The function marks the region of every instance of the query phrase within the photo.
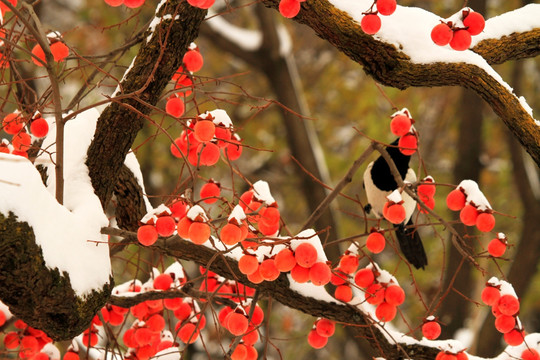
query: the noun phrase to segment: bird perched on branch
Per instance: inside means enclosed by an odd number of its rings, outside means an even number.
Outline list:
[[[369,164],[363,175],[365,189],[368,202],[366,206],[366,213],[371,213],[378,218],[383,218],[383,208],[388,199],[386,197],[396,190],[398,186],[387,162],[382,155]],[[424,248],[416,228],[412,227],[413,223],[411,219],[416,205],[416,201],[403,191],[402,196],[404,203],[402,204],[405,209],[405,220],[399,224],[397,229],[396,234],[401,250],[408,262],[417,268],[424,268],[427,264],[427,259]],[[412,183],[416,182],[416,174],[409,166],[410,156],[402,154],[397,145],[399,139],[396,139],[386,150],[394,162],[401,177],[404,181]]]

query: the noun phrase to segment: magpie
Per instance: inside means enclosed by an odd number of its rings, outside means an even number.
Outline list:
[[[374,161],[369,164],[363,175],[364,185],[368,202],[365,209],[368,214],[372,213],[376,218],[383,218],[383,206],[388,201],[386,197],[398,188],[398,186],[385,159],[381,155]],[[396,234],[401,250],[408,262],[418,269],[423,268],[427,265],[427,257],[422,243],[418,233],[414,227],[408,226],[413,224],[412,219],[412,215],[416,206],[416,201],[404,192],[402,194],[403,204],[406,214],[405,220],[397,227]],[[402,178],[405,181],[412,183],[416,182],[416,174],[409,166],[410,156],[402,154],[397,146],[399,138],[386,148],[386,150],[394,162]]]

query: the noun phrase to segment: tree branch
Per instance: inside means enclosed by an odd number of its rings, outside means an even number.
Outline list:
[[[479,43],[478,58],[471,59],[470,52],[459,53],[452,52],[454,62],[440,62],[422,63],[411,60],[411,55],[397,48],[392,44],[366,34],[360,28],[359,21],[352,18],[350,14],[335,7],[326,0],[316,0],[308,2],[303,2],[301,12],[293,19],[312,28],[319,36],[333,45],[356,62],[362,65],[366,73],[382,84],[401,89],[413,86],[460,86],[474,90],[488,103],[540,167],[540,128],[518,99],[481,57],[485,56],[489,60],[489,55],[499,44],[499,40],[491,40],[484,45]],[[538,44],[534,45],[534,40],[526,40],[524,45],[517,40],[515,54],[530,53],[532,57],[538,53]],[[265,6],[277,9],[279,5],[279,0],[262,0]],[[520,34],[520,38],[538,34],[536,28],[532,33]],[[403,23],[403,28],[412,25]],[[426,43],[426,47],[434,45]],[[521,11],[527,11],[525,6]],[[432,14],[431,18],[438,18]],[[510,56],[504,60],[511,60]],[[401,7],[398,10],[407,8]]]
[[[148,38],[144,41],[136,57],[119,85],[124,96],[128,94],[132,96],[110,104],[103,112],[98,121],[95,136],[88,150],[88,157],[87,164],[94,189],[104,207],[109,201],[118,177],[118,173],[131,146],[138,132],[144,124],[143,114],[150,114],[151,108],[142,104],[156,105],[160,95],[180,65],[189,45],[197,36],[200,25],[208,11],[193,7],[184,1],[176,0],[168,0],[156,12],[156,18],[160,23],[153,29],[149,29],[146,34]],[[130,110],[130,107],[136,109],[139,113]]]
[[[31,326],[45,331],[47,335],[56,340],[64,340],[71,339],[85,330],[95,314],[104,304],[110,295],[111,285],[106,283],[101,290],[94,290],[83,297],[78,296],[72,288],[69,274],[59,272],[58,268],[52,269],[45,263],[41,246],[36,244],[33,229],[25,222],[19,220],[11,211],[8,216],[0,215],[0,297],[14,315],[22,319]]]
[[[353,306],[337,302],[332,303],[306,296],[291,289],[288,278],[284,273],[278,279],[272,282],[264,282],[258,285],[250,283],[246,276],[238,271],[238,265],[235,260],[222,256],[217,252],[207,247],[194,244],[176,236],[163,240],[159,240],[155,247],[167,255],[197,263],[229,279],[235,279],[256,289],[262,294],[269,295],[274,299],[285,305],[316,317],[323,317],[343,323],[343,319],[347,319],[345,325],[356,327],[363,335],[371,337],[375,333],[375,339],[387,358],[398,358],[403,356],[403,350],[412,358],[419,360],[433,360],[439,350],[434,347],[415,345],[395,344],[388,340],[380,326],[374,324],[373,320]]]

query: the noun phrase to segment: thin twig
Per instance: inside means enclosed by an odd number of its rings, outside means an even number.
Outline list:
[[[242,336],[236,336],[233,342],[230,347],[229,351],[225,354],[224,359],[231,359],[233,353],[236,348],[242,339]],[[253,298],[251,304],[250,311],[248,315],[248,320],[250,323],[255,309],[255,306],[258,300],[260,294],[259,290],[256,290]]]
[[[352,181],[354,175],[369,156],[373,152],[375,143],[373,141],[351,166],[343,178],[339,182],[333,190],[326,197],[319,205],[315,211],[311,215],[307,220],[302,227],[302,229],[306,229],[312,227],[313,225],[325,211],[330,204],[338,195],[343,189],[347,185]]]
[[[50,46],[40,21],[32,6],[24,1],[21,6],[26,9],[33,21],[35,26],[32,26],[20,12],[6,0],[0,0],[14,12],[28,28],[42,49],[45,55],[45,61],[44,66],[47,72],[52,90],[54,113],[56,125],[56,165],[55,163],[56,198],[59,203],[63,205],[64,189],[63,169],[64,157],[64,122],[62,118],[62,112],[61,99],[58,80],[54,68],[54,58],[50,50]],[[41,59],[37,59],[41,62]]]
[[[137,295],[131,296],[112,295],[108,302],[109,304],[125,308],[129,308],[146,301],[191,297],[192,298],[206,299],[215,303],[220,306],[225,305],[231,307],[235,307],[236,303],[226,297],[210,296],[204,292],[193,289],[191,284],[182,286],[182,288],[163,291],[154,291],[144,292]]]
[[[429,208],[424,203],[409,186],[405,184],[393,160],[388,153],[383,145],[377,143],[373,145],[374,149],[377,150],[386,161],[395,180],[398,185],[398,187],[403,188],[403,191],[416,201],[422,209],[434,217],[448,229],[452,234],[452,241],[457,250],[473,264],[478,270],[483,271],[479,264],[478,264],[468,252],[466,252],[458,240],[463,241],[463,240],[459,233],[455,230],[453,226]]]

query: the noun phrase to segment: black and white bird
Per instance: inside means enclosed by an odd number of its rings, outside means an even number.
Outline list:
[[[384,205],[387,201],[386,197],[398,188],[398,186],[385,159],[380,155],[376,160],[370,163],[365,171],[363,176],[364,184],[368,202],[366,206],[366,213],[371,213],[378,218],[383,218],[383,209]],[[416,201],[403,191],[402,197],[406,215],[405,219],[397,228],[396,234],[401,250],[408,262],[417,268],[424,268],[427,264],[427,259],[423,245],[416,229],[409,225],[413,225],[412,216],[416,206]],[[394,162],[402,178],[406,182],[412,183],[416,182],[416,174],[409,166],[410,156],[402,154],[397,145],[399,139],[396,139],[386,150]]]

